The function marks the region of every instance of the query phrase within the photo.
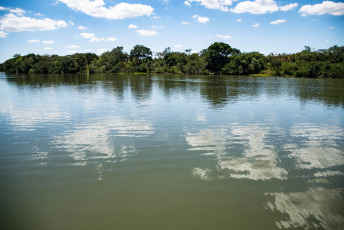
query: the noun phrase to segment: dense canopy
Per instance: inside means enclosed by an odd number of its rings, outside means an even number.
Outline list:
[[[17,55],[0,65],[0,70],[9,73],[47,74],[82,73],[165,73],[186,74],[227,75],[242,75],[259,74],[279,76],[314,77],[344,78],[344,47],[334,46],[328,49],[318,50],[313,50],[307,45],[303,51],[293,54],[271,54],[267,56],[257,52],[242,53],[238,50],[223,42],[215,42],[199,53],[191,53],[191,49],[184,52],[173,52],[169,47],[160,53],[153,54],[150,48],[140,45],[135,45],[129,54],[123,51],[123,47],[116,47],[112,51],[106,52],[98,56],[92,53],[79,53],[65,56],[51,55],[40,55],[30,54],[23,56]]]

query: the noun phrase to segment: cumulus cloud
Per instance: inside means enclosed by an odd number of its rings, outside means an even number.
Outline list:
[[[293,9],[297,7],[298,5],[298,3],[290,3],[290,4],[283,6],[282,6],[278,8],[282,11],[288,11]]]
[[[41,30],[39,31],[50,30],[54,30],[68,26],[66,22],[62,20],[54,20],[47,18],[41,19],[29,18],[31,17],[18,16],[12,13],[11,13],[7,15],[5,15],[0,21],[0,25],[1,23],[0,29],[6,31],[11,32],[32,31]]]
[[[139,27],[135,26],[137,25],[131,24],[127,27],[130,29],[137,29]]]
[[[270,24],[278,24],[288,22],[284,19],[280,19],[270,22]]]
[[[22,15],[26,13],[26,11],[22,9],[18,8],[13,9],[0,6],[0,10],[8,11],[15,14],[20,15]]]
[[[33,39],[32,40],[28,40],[29,43],[39,43],[40,41],[41,40]]]
[[[108,50],[104,48],[102,49],[98,49],[97,52],[98,53],[100,54],[106,52]]]
[[[46,41],[42,41],[42,43],[47,44],[54,44],[56,43],[52,40],[48,40]]]
[[[193,18],[195,18],[199,21],[197,22],[204,23],[205,23],[209,21],[210,19],[209,18],[196,15],[194,15]]]
[[[190,2],[186,1],[184,1],[184,5],[191,7],[191,6]]]
[[[93,38],[95,36],[94,33],[81,33],[80,35],[84,38]]]
[[[254,27],[260,27],[260,24],[259,23],[255,23],[251,26]]]
[[[44,16],[44,15],[38,12],[39,13],[34,13],[35,16]]]
[[[255,0],[254,2],[248,1],[241,2],[237,4],[237,6],[233,9],[231,9],[231,12],[238,13],[242,13],[261,14],[270,13],[275,12],[279,10],[279,8],[274,0]]]
[[[115,37],[108,37],[107,40],[111,42],[113,42],[117,40],[117,38]]]
[[[92,37],[90,40],[90,42],[101,42],[107,40],[104,38]]]
[[[67,48],[72,49],[78,49],[81,47],[77,45],[68,45]]]
[[[232,37],[228,35],[223,35],[219,34],[215,36],[222,39],[229,39]]]
[[[105,2],[102,0],[97,0],[93,1],[87,0],[57,0],[64,3],[70,8],[74,10],[79,11],[91,16],[96,17],[111,19],[120,19],[137,17],[142,16],[150,16],[153,12],[154,9],[150,6],[141,4],[135,4],[123,3],[123,2],[113,6],[105,7]]]
[[[186,5],[190,4],[191,7],[191,2],[197,2],[209,9],[215,9],[223,11],[228,12],[229,10],[227,6],[232,5],[232,0],[189,0],[184,2],[185,6]]]
[[[235,21],[239,22],[242,22],[242,19],[238,19]]]
[[[90,39],[90,42],[97,42],[108,41],[112,42],[117,40],[117,38],[116,37],[100,38],[96,37],[94,33],[80,33],[80,37],[81,36],[84,38]]]
[[[0,38],[7,38],[8,33],[1,31],[0,32]]]
[[[190,23],[182,21],[181,24],[187,25],[191,24]]]
[[[311,15],[321,15],[328,14],[338,16],[344,15],[344,3],[338,2],[340,3],[336,3],[332,1],[325,1],[320,4],[310,5],[303,5],[299,11],[302,15],[302,16]]]
[[[152,36],[157,35],[157,32],[153,30],[136,30],[137,34],[138,32],[140,36]]]
[[[88,28],[83,26],[82,26],[78,26],[79,31],[80,30],[84,30]]]

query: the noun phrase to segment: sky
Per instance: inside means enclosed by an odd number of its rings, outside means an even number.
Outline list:
[[[290,0],[156,0],[10,0],[0,0],[0,63],[18,54],[24,55],[28,53],[65,55],[90,52],[98,54],[109,51],[118,46],[123,46],[125,51],[129,53],[132,48],[138,44],[149,47],[153,52],[161,52],[169,46],[173,51],[183,51],[190,48],[194,52],[198,52],[215,42],[224,42],[244,52],[258,51],[266,55],[273,53],[293,53],[302,51],[306,45],[316,50],[328,48],[334,45],[344,46],[344,3],[339,1],[303,0],[304,1]]]

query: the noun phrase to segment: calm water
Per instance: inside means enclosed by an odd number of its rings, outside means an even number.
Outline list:
[[[73,229],[263,229],[340,229],[344,226],[344,80],[241,77],[136,76],[96,75],[84,76],[80,75],[18,76],[0,73],[0,229],[32,229],[36,230]]]

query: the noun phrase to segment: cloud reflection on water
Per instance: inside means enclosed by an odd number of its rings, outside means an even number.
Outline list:
[[[128,145],[116,139],[121,137],[138,138],[153,134],[154,130],[150,122],[143,120],[135,120],[123,119],[119,117],[113,117],[97,121],[91,121],[86,124],[80,125],[75,129],[67,132],[57,137],[54,143],[58,148],[63,149],[70,153],[71,157],[76,161],[75,164],[80,165],[86,165],[88,160],[93,159],[104,159],[113,161],[124,160],[131,154],[132,154],[136,151],[133,143]]]
[[[271,199],[267,204],[268,209],[279,212],[284,214],[283,219],[276,221],[276,225],[281,229],[301,228],[304,229],[340,229],[344,224],[343,210],[344,204],[342,197],[344,189],[326,189],[322,187],[315,187],[303,192],[275,193],[266,193],[265,195]]]
[[[193,147],[188,150],[199,151],[204,151],[206,155],[214,155],[216,158],[218,168],[220,171],[229,170],[231,178],[245,178],[253,180],[269,180],[274,178],[279,179],[286,179],[287,171],[279,166],[278,165],[280,160],[273,145],[267,145],[264,141],[270,130],[270,129],[263,126],[257,125],[241,126],[235,125],[230,129],[203,129],[196,133],[186,132],[186,142]],[[235,146],[239,145],[245,148],[241,153]]]
[[[324,169],[340,165],[344,165],[344,151],[337,142],[344,139],[344,130],[336,126],[321,125],[309,124],[297,124],[292,127],[291,132],[291,136],[300,140],[298,144],[297,143],[291,144],[285,146],[285,150],[289,151],[291,152],[290,157],[294,158],[296,162],[296,166],[301,169],[313,169],[311,168]]]

